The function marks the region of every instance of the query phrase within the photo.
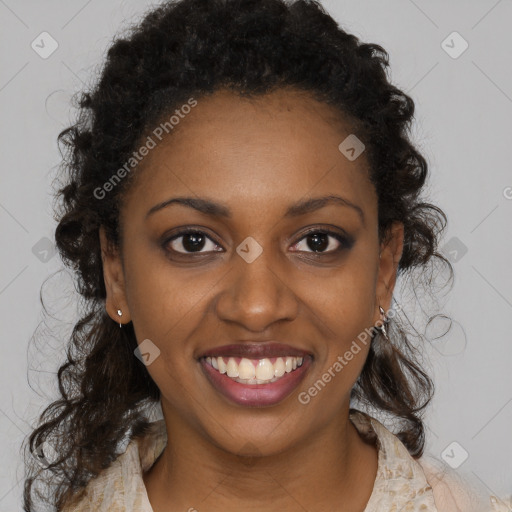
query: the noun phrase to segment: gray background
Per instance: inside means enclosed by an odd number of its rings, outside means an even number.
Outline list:
[[[511,379],[512,257],[512,175],[510,162],[512,101],[512,4],[510,0],[448,1],[394,0],[390,2],[324,0],[323,5],[349,31],[366,41],[381,44],[390,54],[391,80],[414,98],[417,107],[413,138],[428,159],[431,173],[427,196],[448,214],[449,226],[440,246],[454,264],[456,275],[453,291],[438,296],[439,304],[454,321],[453,328],[445,337],[425,347],[426,367],[434,376],[437,392],[427,417],[427,451],[454,464],[462,462],[457,470],[474,475],[492,492],[503,496],[512,493],[512,383]],[[28,1],[0,0],[0,45],[1,170],[0,209],[2,260],[0,279],[0,307],[2,323],[0,370],[0,511],[20,510],[23,472],[19,448],[33,421],[56,392],[54,372],[63,361],[65,341],[76,315],[76,300],[69,276],[63,271],[46,282],[45,289],[54,319],[42,316],[38,293],[44,280],[62,267],[59,258],[52,251],[53,230],[51,184],[59,159],[55,138],[72,114],[68,102],[72,93],[90,83],[113,36],[152,4],[143,0],[118,1]],[[56,51],[44,60],[30,45],[45,30],[59,43]],[[415,302],[397,290],[397,300],[409,307]],[[46,338],[28,344],[37,327]],[[413,306],[409,314],[416,317],[419,306]],[[428,335],[443,330],[438,323]],[[459,56],[465,41],[470,46]],[[52,47],[46,38],[45,51]]]

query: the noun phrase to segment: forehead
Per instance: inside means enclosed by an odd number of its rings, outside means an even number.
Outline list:
[[[136,179],[126,201],[135,195],[150,207],[155,203],[166,200],[169,196],[182,194],[204,196],[237,206],[275,205],[294,202],[309,195],[339,192],[355,202],[371,202],[375,200],[373,188],[368,178],[368,168],[364,154],[351,162],[337,149],[341,142],[352,133],[348,118],[329,105],[316,100],[307,93],[301,91],[281,89],[262,96],[247,98],[226,90],[218,91],[211,95],[197,98],[197,105],[187,113],[180,116],[178,125],[160,141],[154,138],[156,145],[134,171]]]

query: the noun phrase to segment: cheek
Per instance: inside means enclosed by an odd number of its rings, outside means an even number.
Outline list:
[[[151,333],[156,336],[165,336],[162,341],[166,342],[167,336],[176,337],[175,329],[199,312],[216,280],[213,273],[199,267],[194,268],[180,267],[171,264],[162,253],[155,249],[147,250],[126,249],[125,272],[128,277],[126,285],[126,293],[128,304],[134,325],[145,337]]]
[[[375,274],[370,267],[365,265],[355,258],[343,268],[338,269],[320,283],[316,283],[314,287],[309,288],[314,290],[310,302],[322,316],[332,329],[334,337],[342,342],[352,338],[371,323],[375,312]]]
[[[184,386],[190,387],[192,380],[197,378],[199,371],[194,355],[195,345],[189,340],[197,338],[197,330],[205,320],[205,312],[208,308],[208,303],[221,276],[209,270],[178,268],[172,266],[162,257],[138,257],[126,258],[126,274],[130,276],[126,289],[128,303],[137,340],[139,344],[148,338],[160,351],[157,359],[146,368],[160,389],[179,389],[179,395],[184,393]]]
[[[361,371],[367,356],[371,340],[371,329],[375,312],[375,278],[370,268],[361,264],[354,264],[326,282],[324,287],[317,289],[311,304],[315,303],[315,315],[325,341],[324,350],[319,356],[319,362],[321,378],[325,375],[326,380],[338,382],[334,386],[347,388],[352,386]]]
[[[156,261],[146,260],[145,264],[137,264],[141,260],[133,259],[129,270],[131,278],[127,290],[127,298],[137,341],[139,345],[145,340],[149,339],[159,351],[158,356],[146,368],[151,377],[161,391],[164,398],[178,409],[186,411],[190,390],[198,386],[194,381],[197,377],[198,369],[193,353],[194,347],[189,341],[194,334],[194,330],[200,321],[201,310],[205,307],[204,303],[207,287],[203,289],[196,280],[187,279],[184,272]]]

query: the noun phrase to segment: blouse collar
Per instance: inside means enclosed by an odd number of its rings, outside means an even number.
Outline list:
[[[358,410],[351,409],[349,417],[362,437],[376,443],[378,450],[378,468],[373,490],[364,512],[378,512],[384,510],[394,511],[398,502],[407,504],[409,512],[423,511],[438,512],[434,500],[432,488],[428,483],[420,465],[409,453],[403,443],[378,420]],[[125,450],[101,476],[89,487],[87,495],[88,501],[98,511],[114,510],[111,506],[120,506],[119,510],[130,512],[152,512],[152,510],[143,480],[143,474],[151,468],[163,451],[167,443],[167,434],[164,418],[150,423],[147,433],[131,440]]]

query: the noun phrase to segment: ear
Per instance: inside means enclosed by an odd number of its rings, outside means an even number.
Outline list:
[[[375,323],[382,318],[378,309],[379,304],[386,312],[390,309],[393,291],[396,283],[398,265],[402,256],[404,237],[404,226],[402,222],[395,221],[390,228],[387,236],[380,249],[379,264],[379,268],[376,289],[376,301],[377,303]]]
[[[118,250],[114,248],[107,238],[105,231],[104,226],[100,226],[99,231],[102,261],[103,263],[103,273],[106,290],[106,300],[105,307],[108,314],[115,322],[124,324],[130,322],[131,318],[126,299],[124,276],[121,259]],[[118,310],[122,311],[122,316],[119,316]]]

